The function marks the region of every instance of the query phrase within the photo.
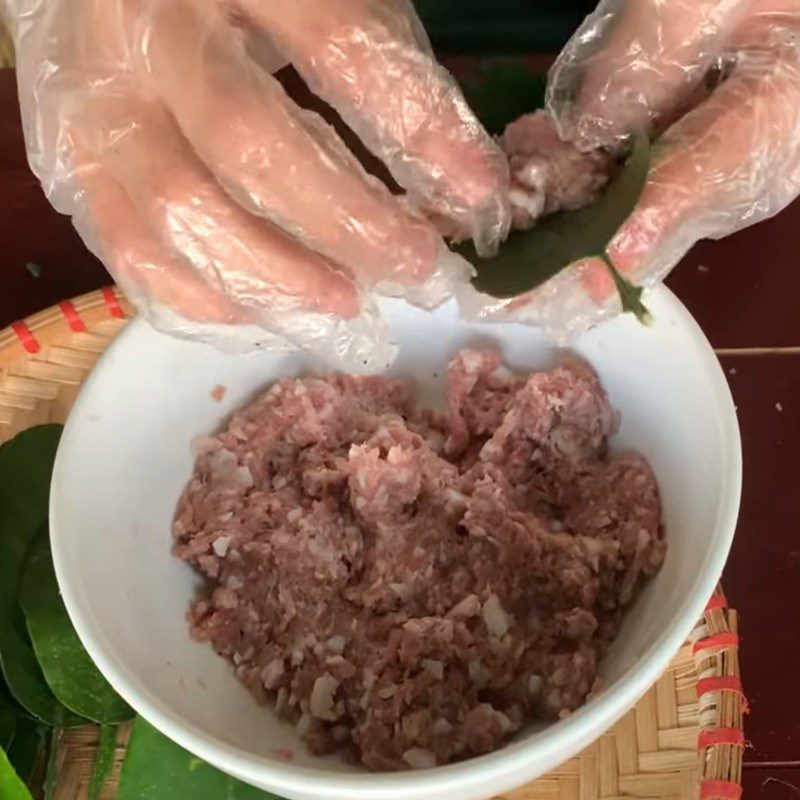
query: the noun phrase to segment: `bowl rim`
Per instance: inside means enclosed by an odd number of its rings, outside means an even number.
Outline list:
[[[717,542],[697,569],[694,583],[670,623],[650,647],[610,687],[569,716],[497,751],[456,763],[419,771],[346,773],[328,769],[287,764],[269,756],[249,753],[215,736],[167,707],[127,668],[108,645],[76,581],[70,581],[70,569],[59,524],[59,488],[68,465],[72,426],[101,372],[104,359],[121,349],[138,328],[147,324],[142,318],[133,319],[111,344],[83,386],[65,426],[54,465],[50,497],[50,537],[57,579],[68,614],[84,647],[110,684],[136,712],[178,745],[221,770],[268,791],[335,800],[391,800],[427,797],[431,790],[469,793],[478,784],[492,786],[492,793],[506,791],[565,762],[597,738],[630,710],[663,673],[702,615],[722,573],[732,543],[740,506],[742,478],[741,436],[732,396],[719,360],[701,328],[678,298],[663,285],[650,290],[685,324],[692,343],[708,367],[726,455],[719,466],[724,472],[713,532]]]

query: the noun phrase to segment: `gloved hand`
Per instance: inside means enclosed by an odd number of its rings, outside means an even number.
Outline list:
[[[547,104],[561,135],[584,151],[613,146],[628,133],[647,126],[661,135],[655,146],[649,180],[637,207],[608,249],[615,266],[635,282],[651,285],[663,279],[694,243],[703,238],[720,238],[779,212],[800,193],[800,1],[796,0],[603,0],[570,40],[550,72]],[[499,315],[539,323],[563,335],[579,330],[620,309],[610,276],[601,262],[589,261],[569,269],[524,298],[497,304],[490,310]]]
[[[484,252],[496,247],[509,228],[506,158],[475,120],[450,76],[437,64],[408,0],[5,0],[16,42],[20,96],[30,163],[56,209],[71,216],[88,246],[101,258],[138,308],[158,326],[179,335],[242,347],[290,342],[351,368],[371,366],[392,357],[385,327],[378,319],[371,292],[405,296],[422,305],[440,302],[468,273],[466,262],[449,252],[426,212],[432,212],[444,231],[473,239]],[[407,195],[399,199],[366,172],[328,125],[292,102],[270,72],[289,60],[318,95],[330,103],[376,155],[382,158]]]

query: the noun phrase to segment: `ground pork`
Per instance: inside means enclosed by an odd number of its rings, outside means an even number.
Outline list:
[[[575,210],[591,203],[606,185],[615,165],[613,157],[607,151],[597,150],[585,153],[560,138],[550,115],[546,111],[540,110],[521,117],[507,126],[499,142],[508,157],[511,175],[510,197],[514,229],[526,229],[532,227],[540,217],[560,211]]]
[[[174,521],[175,552],[208,578],[208,587],[188,613],[193,636],[212,645],[259,700],[272,702],[281,716],[292,721],[315,754],[338,750],[374,769],[422,768],[492,751],[533,718],[555,719],[578,708],[596,687],[597,663],[617,633],[621,614],[647,577],[658,571],[665,554],[658,489],[651,468],[640,455],[610,456],[606,446],[617,420],[594,373],[576,363],[525,376],[509,371],[494,350],[464,350],[449,365],[447,415],[440,416],[415,406],[408,383],[387,378],[338,376],[282,380],[233,417],[223,434],[197,442],[195,473],[179,501]]]

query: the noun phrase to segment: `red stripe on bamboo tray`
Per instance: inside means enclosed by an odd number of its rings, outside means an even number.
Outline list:
[[[86,326],[71,301],[63,301],[59,303],[59,308],[69,324],[70,329],[76,332],[86,332]]]
[[[111,315],[117,318],[124,318],[125,315],[123,310],[112,287],[106,287],[101,290],[104,301]]]
[[[743,709],[745,713],[749,713],[749,707],[742,686],[741,679],[737,676],[729,675],[731,676],[718,676],[700,679],[697,681],[696,690],[697,697],[699,698],[706,694],[714,692],[729,691],[737,694],[741,696],[743,701]]]
[[[26,351],[31,354],[35,354],[40,352],[41,348],[40,344],[31,332],[25,322],[21,321],[16,321],[11,324],[11,328],[19,340]]]
[[[720,609],[726,609],[728,606],[727,598],[721,593],[719,594],[715,594],[709,601],[706,607],[706,612]]]
[[[695,642],[692,649],[694,655],[702,651],[710,649],[732,647],[738,647],[739,641],[738,633],[732,632],[723,632],[708,636]]]
[[[744,747],[745,743],[744,733],[741,729],[735,728],[718,728],[700,731],[698,739],[698,748],[703,749],[711,747],[723,745],[740,746]]]
[[[700,785],[700,796],[701,800],[706,800],[712,798],[721,798],[724,800],[739,800],[742,795],[742,787],[738,784],[732,781],[707,779],[702,781]]]

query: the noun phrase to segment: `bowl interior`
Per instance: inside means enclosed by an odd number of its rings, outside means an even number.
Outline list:
[[[139,712],[198,754],[263,785],[300,797],[291,787],[298,775],[325,769],[329,783],[357,769],[334,757],[309,757],[291,726],[278,722],[270,708],[258,706],[209,647],[190,640],[183,616],[199,584],[192,570],[171,555],[170,524],[176,501],[192,469],[191,439],[217,430],[231,413],[277,377],[311,371],[315,365],[302,355],[286,353],[228,357],[209,347],[169,339],[134,320],[111,347],[81,393],[62,440],[53,481],[51,523],[56,568],[67,606],[85,645],[115,687]],[[735,414],[724,378],[710,347],[683,307],[663,288],[649,297],[657,324],[646,330],[629,317],[617,319],[582,337],[573,348],[596,368],[622,420],[615,447],[638,450],[651,460],[662,492],[669,549],[665,566],[628,614],[622,633],[600,670],[608,688],[584,710],[556,726],[535,726],[523,732],[511,746],[487,759],[525,757],[528,778],[587,744],[584,732],[611,724],[652,682],[691,628],[719,577],[729,547],[739,499],[740,452]],[[451,304],[427,313],[391,301],[385,305],[402,350],[391,373],[414,378],[428,403],[441,396],[444,365],[461,346],[492,342],[501,348],[510,366],[530,369],[549,365],[557,354],[548,340],[524,326],[474,325],[459,321]],[[291,765],[281,764],[274,754],[289,748],[295,756]],[[211,397],[218,384],[227,388],[221,403]],[[552,736],[560,737],[553,751],[543,745]]]

